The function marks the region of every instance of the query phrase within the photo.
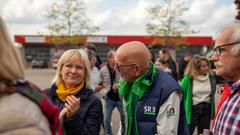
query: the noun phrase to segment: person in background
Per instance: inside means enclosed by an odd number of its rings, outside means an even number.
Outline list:
[[[150,52],[150,59],[154,64],[156,60],[155,57],[154,53],[151,51]]]
[[[190,60],[191,62],[192,56],[190,53],[186,52],[184,54],[184,57],[180,60],[179,65],[179,72],[178,79],[181,80],[183,78],[185,69],[187,65],[189,62]]]
[[[78,49],[70,49],[63,53],[59,60],[52,86],[44,91],[53,102],[54,104],[58,106],[61,111],[59,115],[63,118],[62,120],[65,128],[68,135],[99,135],[100,129],[102,122],[103,116],[102,109],[102,105],[100,100],[94,93],[90,88],[90,65],[87,54],[86,54],[85,50],[81,49],[77,50]]]
[[[95,65],[96,65],[96,56],[94,52],[90,50],[87,50],[88,57],[90,62],[91,69],[90,74],[92,80],[91,81],[91,86],[90,84],[91,89],[93,89],[98,97],[100,98],[100,95],[99,91],[104,88],[105,88],[105,86],[102,82],[102,85],[99,85],[102,81],[100,77],[100,73],[98,69]]]
[[[95,54],[96,58],[97,62],[96,60],[96,65],[95,66],[100,70],[103,65],[102,66],[102,62],[100,58],[96,53],[96,46],[93,44],[88,43],[85,45],[85,49],[88,50],[93,51]]]
[[[214,63],[216,70],[215,69],[216,75],[217,75],[221,76],[228,81],[228,83],[230,90],[230,94],[223,103],[217,115],[213,126],[213,130],[212,131],[214,135],[236,134],[240,134],[240,105],[239,107],[240,101],[240,71],[239,73],[240,65],[240,34],[239,36],[240,30],[240,23],[236,21],[221,28],[215,40],[215,44],[213,50],[213,54],[211,58],[211,59]],[[240,5],[238,1],[238,5],[240,8]]]
[[[162,60],[166,61],[168,63],[170,70],[171,68],[173,78],[177,81],[178,81],[178,73],[176,63],[173,59],[169,51],[169,50],[164,48],[165,49],[161,49],[159,52],[159,58]]]
[[[123,107],[122,103],[119,96],[118,87],[118,81],[120,77],[118,73],[114,71],[115,60],[114,59],[115,55],[115,51],[114,50],[110,50],[107,55],[107,63],[105,66],[104,65],[100,71],[100,78],[102,78],[102,83],[105,84],[105,87],[99,91],[101,92],[105,102],[104,107],[104,119],[105,135],[112,135],[111,121],[112,113],[114,108],[117,107],[118,110],[120,115],[121,123],[122,127],[121,128],[121,135],[124,133],[125,129],[125,124],[124,126],[125,121]]]
[[[14,46],[9,37],[3,20],[0,16],[0,72],[0,120],[0,134],[3,135],[63,135],[64,133],[61,126],[58,118],[59,112],[56,106],[48,99],[46,95],[41,92],[40,89],[30,82],[25,80],[24,79],[24,68],[21,56],[16,47]]]
[[[156,66],[150,61],[150,57],[148,48],[141,42],[137,41],[131,41],[133,42],[128,42],[122,45],[117,49],[115,57],[115,70],[119,72],[122,79],[119,83],[119,92],[124,98],[123,102],[126,113],[126,135],[182,135],[188,135],[189,133],[187,125],[186,120],[183,103],[182,99],[181,88],[177,82],[171,77],[161,70],[158,70]]]
[[[209,129],[210,127],[210,121],[214,118],[215,110],[215,98],[216,82],[214,74],[209,70],[209,63],[208,59],[198,55],[194,55],[192,59],[189,63],[186,68],[184,77],[181,82],[181,84],[183,91],[183,95],[185,103],[185,108],[187,120],[187,122],[189,126],[190,133],[191,135],[193,134],[196,126],[198,130],[198,134],[202,134],[204,129]]]
[[[159,58],[158,58],[155,63],[156,66],[160,69],[172,76],[172,72],[170,68],[169,70],[169,66],[167,62],[163,60],[162,60]]]

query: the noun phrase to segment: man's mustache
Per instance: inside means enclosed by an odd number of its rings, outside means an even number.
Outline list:
[[[215,67],[219,66],[223,66],[223,63],[219,62],[214,62],[214,66],[217,66]]]

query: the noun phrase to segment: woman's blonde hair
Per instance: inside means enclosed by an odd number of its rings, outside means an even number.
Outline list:
[[[57,85],[63,81],[61,76],[61,72],[62,68],[65,63],[70,62],[74,60],[79,59],[82,63],[83,61],[83,63],[85,67],[85,75],[84,80],[87,87],[91,86],[90,85],[90,71],[91,67],[90,69],[90,64],[87,54],[84,49],[70,49],[63,53],[63,54],[60,58],[58,62],[58,63],[54,79],[53,78],[52,83],[56,83],[56,85]]]
[[[188,75],[189,77],[193,79],[198,76],[200,75],[201,61],[206,61],[209,65],[209,63],[208,59],[202,56],[198,55],[194,55],[190,62],[188,64],[185,70],[184,75]]]
[[[24,77],[24,68],[21,55],[20,54],[16,47],[13,44],[7,32],[5,24],[3,20],[0,15],[0,66],[0,81],[7,81],[16,82],[16,80],[25,78]]]

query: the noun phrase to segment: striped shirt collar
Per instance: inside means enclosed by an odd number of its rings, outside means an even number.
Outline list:
[[[228,84],[230,86],[231,90],[231,94],[236,92],[239,91],[240,85],[240,78],[238,81],[234,82],[229,81]]]

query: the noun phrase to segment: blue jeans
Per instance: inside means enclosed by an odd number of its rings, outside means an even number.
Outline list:
[[[111,98],[106,97],[105,102],[105,106],[104,104],[105,109],[104,114],[104,123],[105,131],[105,135],[112,135],[111,121],[112,113],[114,108],[117,107],[118,110],[120,114],[121,123],[122,125],[121,134],[123,135],[123,134],[125,130],[125,121],[124,114],[123,105],[121,101],[116,101],[109,99]]]

